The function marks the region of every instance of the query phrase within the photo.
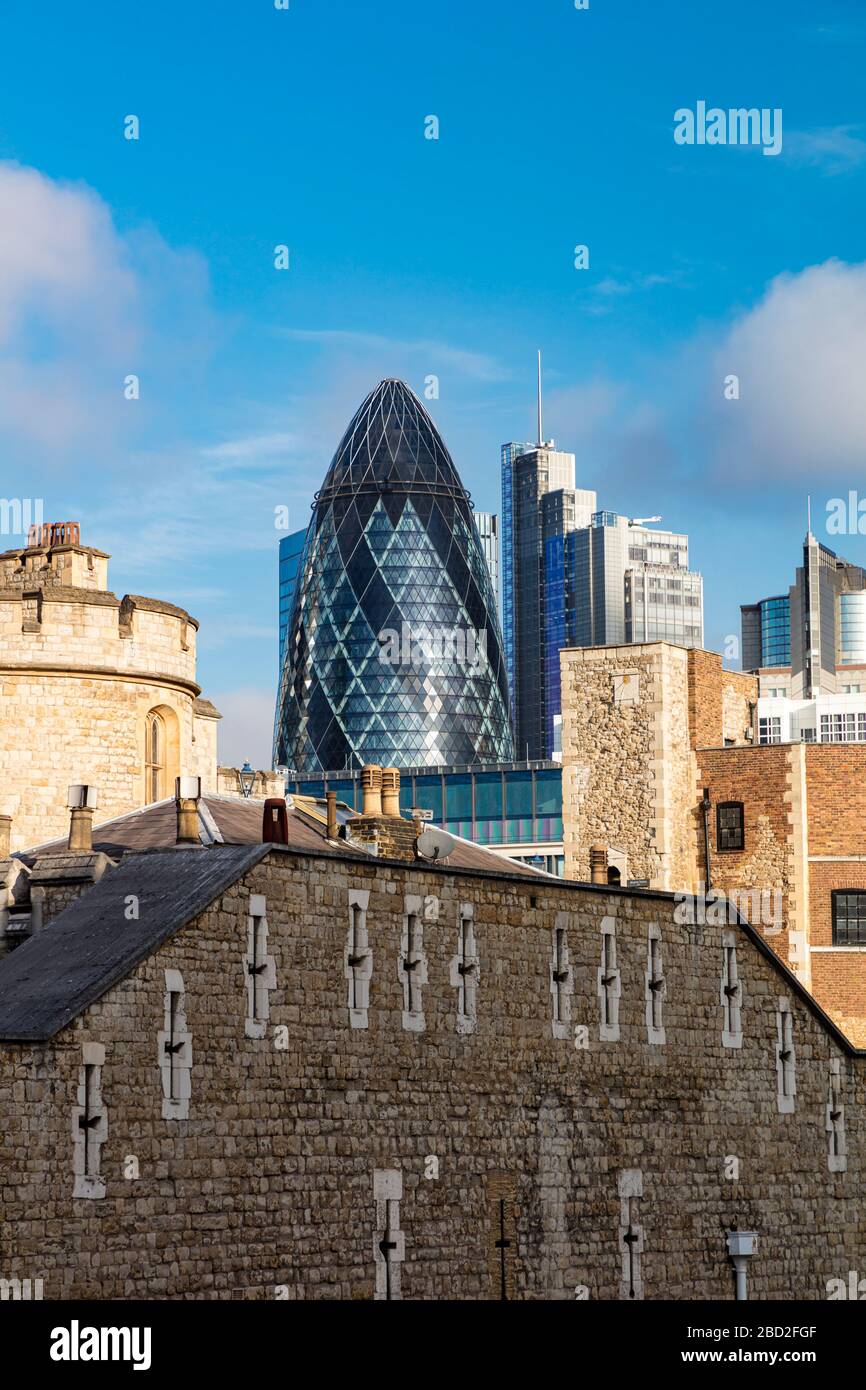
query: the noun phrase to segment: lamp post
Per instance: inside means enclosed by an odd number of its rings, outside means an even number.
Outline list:
[[[247,759],[239,773],[240,784],[242,793],[245,798],[249,798],[252,793],[256,778],[256,774]]]

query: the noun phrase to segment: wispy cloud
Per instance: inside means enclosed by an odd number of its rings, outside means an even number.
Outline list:
[[[866,161],[866,142],[857,132],[862,128],[858,125],[842,125],[805,131],[792,130],[785,133],[784,152],[792,162],[800,165],[818,168],[827,176],[842,174],[859,167]]]
[[[342,347],[355,351],[387,353],[392,358],[405,356],[424,359],[429,371],[444,366],[452,369],[473,380],[490,383],[504,382],[511,379],[512,373],[492,356],[457,347],[435,340],[402,340],[362,331],[332,329],[316,330],[289,328],[278,328],[274,331],[279,335],[296,341],[318,343],[323,346]]]
[[[589,296],[586,306],[588,312],[594,315],[600,315],[612,312],[616,302],[628,296],[654,289],[661,286],[682,286],[686,283],[684,274],[680,271],[676,270],[668,273],[648,272],[619,272],[605,277],[589,287]]]

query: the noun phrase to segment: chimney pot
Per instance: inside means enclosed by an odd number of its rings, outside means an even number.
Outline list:
[[[328,791],[326,795],[327,819],[327,835],[329,839],[336,839],[338,835],[338,828],[336,808],[337,798],[337,793],[334,791]]]
[[[382,768],[382,811],[385,816],[400,817],[400,773],[398,769],[393,767]]]
[[[590,864],[591,882],[595,884],[607,884],[608,856],[607,846],[596,844],[590,848]]]
[[[366,816],[382,816],[382,768],[378,765],[364,765],[361,771],[362,803],[362,814]]]

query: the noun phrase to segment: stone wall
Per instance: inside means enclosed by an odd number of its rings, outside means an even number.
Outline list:
[[[107,589],[107,555],[84,547],[64,546],[49,552],[38,548],[0,555],[0,811],[13,815],[12,849],[36,845],[66,833],[66,792],[70,783],[87,782],[98,787],[100,821],[136,808],[150,799],[145,781],[145,726],[148,713],[158,709],[165,723],[166,745],[162,795],[173,795],[175,777],[182,772],[201,776],[205,792],[215,790],[217,710],[200,700],[196,682],[196,622],[182,608],[136,595],[119,599]]]
[[[380,1243],[386,1218],[394,1255],[390,1288],[404,1298],[500,1298],[503,1287],[516,1298],[628,1298],[630,1273],[636,1295],[652,1299],[733,1298],[724,1234],[734,1221],[761,1237],[748,1274],[752,1298],[824,1299],[828,1281],[864,1267],[866,1244],[861,1198],[866,1168],[864,1067],[801,997],[794,982],[744,928],[681,923],[669,897],[415,867],[299,856],[276,850],[47,1045],[0,1044],[0,1275],[45,1279],[45,1298],[371,1298],[387,1286]],[[159,1039],[165,1018],[166,972],[181,972],[191,1055],[188,1118],[164,1118]],[[103,1057],[99,1072],[102,1197],[74,1198],[73,1140],[82,1062]],[[267,909],[267,953],[274,961],[261,1036],[250,1036],[246,955],[251,894]],[[352,902],[362,913],[372,959],[368,1007],[349,1015],[348,945]],[[723,945],[736,942],[742,1006],[740,1045],[723,1046]],[[423,925],[419,1006],[407,1022],[404,951],[407,906]],[[475,1018],[460,1014],[459,923],[472,913]],[[831,1164],[825,1114],[835,1065],[845,1113],[844,1165]],[[790,1011],[795,1061],[780,1099],[778,1040],[780,998]],[[649,938],[657,930],[658,1027],[650,1040]],[[615,932],[614,984],[600,997],[603,938]]]
[[[654,888],[667,889],[690,885],[694,876],[693,832],[694,764],[689,735],[688,651],[665,642],[621,647],[570,649],[561,653],[563,727],[563,806],[566,878],[589,879],[589,849],[595,842],[625,854],[627,878],[647,879]]]

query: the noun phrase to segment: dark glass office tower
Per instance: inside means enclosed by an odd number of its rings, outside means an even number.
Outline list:
[[[513,758],[506,675],[495,598],[469,499],[438,431],[419,400],[403,382],[386,379],[366,398],[344,434],[315,503],[300,568],[282,668],[275,727],[275,762],[306,775],[371,762],[413,767],[507,762]]]
[[[306,537],[306,530],[301,530],[281,539],[279,545],[279,665],[282,670],[286,639],[293,608],[294,595]]]

